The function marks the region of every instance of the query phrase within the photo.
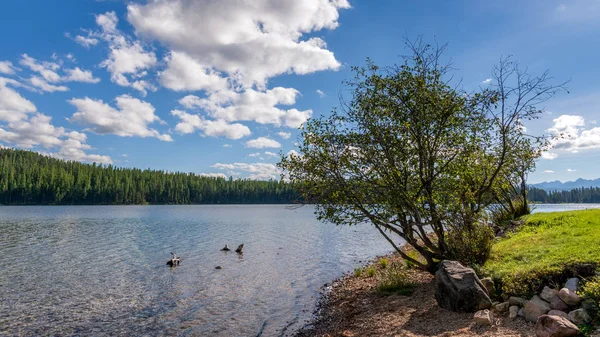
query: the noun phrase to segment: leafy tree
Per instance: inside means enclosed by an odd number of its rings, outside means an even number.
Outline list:
[[[353,93],[350,100],[341,99],[341,107],[332,111],[331,115],[309,120],[304,126],[300,154],[283,157],[279,165],[307,202],[317,204],[316,213],[319,219],[338,224],[354,225],[365,222],[371,223],[403,257],[414,265],[433,273],[442,259],[452,258],[453,252],[466,250],[451,245],[479,245],[472,239],[480,237],[485,210],[491,204],[504,201],[497,194],[511,184],[518,168],[530,171],[545,142],[543,138],[527,136],[522,122],[537,117],[541,112],[534,106],[555,94],[562,86],[548,85],[548,73],[532,78],[509,59],[503,59],[493,72],[496,83],[473,93],[467,93],[452,85],[452,67],[440,59],[446,46],[433,47],[418,40],[405,42],[412,55],[404,58],[401,65],[381,68],[368,59],[366,67],[353,67],[356,77],[347,83]],[[399,239],[403,240],[421,255],[424,261],[413,258],[399,248]],[[519,165],[523,158],[528,158],[526,167]],[[487,258],[485,250],[480,259]]]

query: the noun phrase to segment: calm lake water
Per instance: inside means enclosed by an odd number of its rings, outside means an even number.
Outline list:
[[[204,206],[52,206],[0,207],[0,335],[31,336],[45,335],[76,336],[105,335],[156,336],[169,335],[192,336],[283,336],[291,334],[310,320],[322,286],[376,256],[391,252],[391,248],[372,226],[338,227],[316,221],[312,207],[293,209],[278,205]],[[600,205],[537,205],[535,212],[596,208]],[[182,257],[181,267],[171,268],[165,265],[172,250]],[[243,256],[220,250],[226,242],[232,248],[241,243],[245,244]]]

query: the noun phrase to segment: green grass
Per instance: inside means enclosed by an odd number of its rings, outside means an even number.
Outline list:
[[[365,269],[366,276],[367,275],[369,277],[374,277],[376,273],[376,268],[374,266],[370,266]]]
[[[493,245],[490,257],[483,267],[483,271],[502,283],[503,291],[514,294],[530,294],[536,291],[545,284],[560,284],[565,278],[578,274],[591,274],[600,262],[600,210],[584,210],[580,211],[547,213],[537,213],[525,217],[526,223],[515,233]]]
[[[363,272],[363,269],[359,267],[358,267],[354,269],[354,276],[357,277],[361,277]]]
[[[377,286],[377,293],[384,295],[396,294],[408,296],[412,294],[415,285],[410,280],[407,268],[400,263],[395,263],[380,274]]]
[[[385,269],[387,268],[389,264],[389,260],[386,258],[381,258],[379,261],[379,266],[380,264],[381,268]]]

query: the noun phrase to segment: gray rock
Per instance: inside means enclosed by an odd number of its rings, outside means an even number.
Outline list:
[[[559,296],[561,300],[563,300],[566,304],[570,306],[574,306],[578,305],[581,301],[581,298],[573,291],[567,288],[562,288],[559,292],[558,296]]]
[[[519,317],[524,317],[524,313],[523,308],[520,308],[517,313]]]
[[[517,318],[520,308],[517,306],[510,306],[509,309],[509,317],[510,319],[514,319]]]
[[[589,323],[590,323],[592,319],[586,311],[586,310],[582,308],[571,311],[568,315],[568,319],[575,324],[578,325]]]
[[[550,310],[547,314],[547,315],[558,316],[565,318],[569,320],[570,320],[568,314],[566,312],[558,310]]]
[[[517,306],[522,307],[526,304],[527,300],[520,297],[510,297],[508,301],[511,306]]]
[[[579,332],[579,328],[568,320],[562,317],[553,315],[541,315],[536,323],[535,332],[537,337],[565,337],[576,336]]]
[[[507,302],[503,302],[505,303],[500,303],[494,306],[495,309],[500,313],[502,313],[508,311],[510,304]]]
[[[566,311],[568,308],[568,306],[563,300],[562,301],[558,295],[551,299],[550,304],[551,308],[555,310]]]
[[[547,313],[551,310],[549,303],[543,300],[536,295],[529,301],[528,301],[523,309],[524,316],[527,321],[532,322],[536,322],[539,317]]]
[[[487,291],[488,295],[492,296],[495,292],[494,284],[493,280],[489,277],[488,277],[481,279],[481,281]]]
[[[574,292],[576,292],[578,289],[579,281],[581,281],[577,278],[571,278],[566,281],[564,288],[566,288]]]
[[[545,286],[540,294],[540,297],[546,301],[550,302],[554,296],[558,295],[558,290],[552,289],[546,286]]]
[[[438,304],[441,308],[456,312],[474,312],[491,307],[491,301],[485,288],[473,270],[473,269],[462,266],[458,261],[443,260],[440,264],[435,276],[435,285],[436,283],[435,297]]]
[[[488,326],[492,326],[494,321],[492,312],[487,309],[483,309],[485,310],[480,310],[475,313],[474,316],[474,320],[476,324]]]

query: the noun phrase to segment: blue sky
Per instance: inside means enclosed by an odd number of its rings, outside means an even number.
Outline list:
[[[600,66],[600,0],[548,1],[385,1],[361,0],[247,1],[228,0],[118,1],[66,0],[60,1],[2,1],[0,20],[0,145],[34,150],[65,159],[100,162],[123,166],[263,179],[280,177],[275,165],[279,153],[292,151],[299,133],[297,129],[307,118],[326,114],[338,104],[338,95],[346,90],[341,81],[351,77],[350,65],[363,65],[367,56],[380,65],[392,65],[405,53],[401,40],[422,35],[426,41],[449,43],[446,56],[451,59],[466,91],[485,85],[493,66],[503,56],[511,55],[535,75],[549,69],[557,83],[570,79],[568,90],[545,103],[543,117],[526,125],[531,134],[561,132],[569,137],[556,142],[556,147],[538,161],[536,172],[530,175],[530,182],[600,177],[600,127],[596,124],[600,111]]]

